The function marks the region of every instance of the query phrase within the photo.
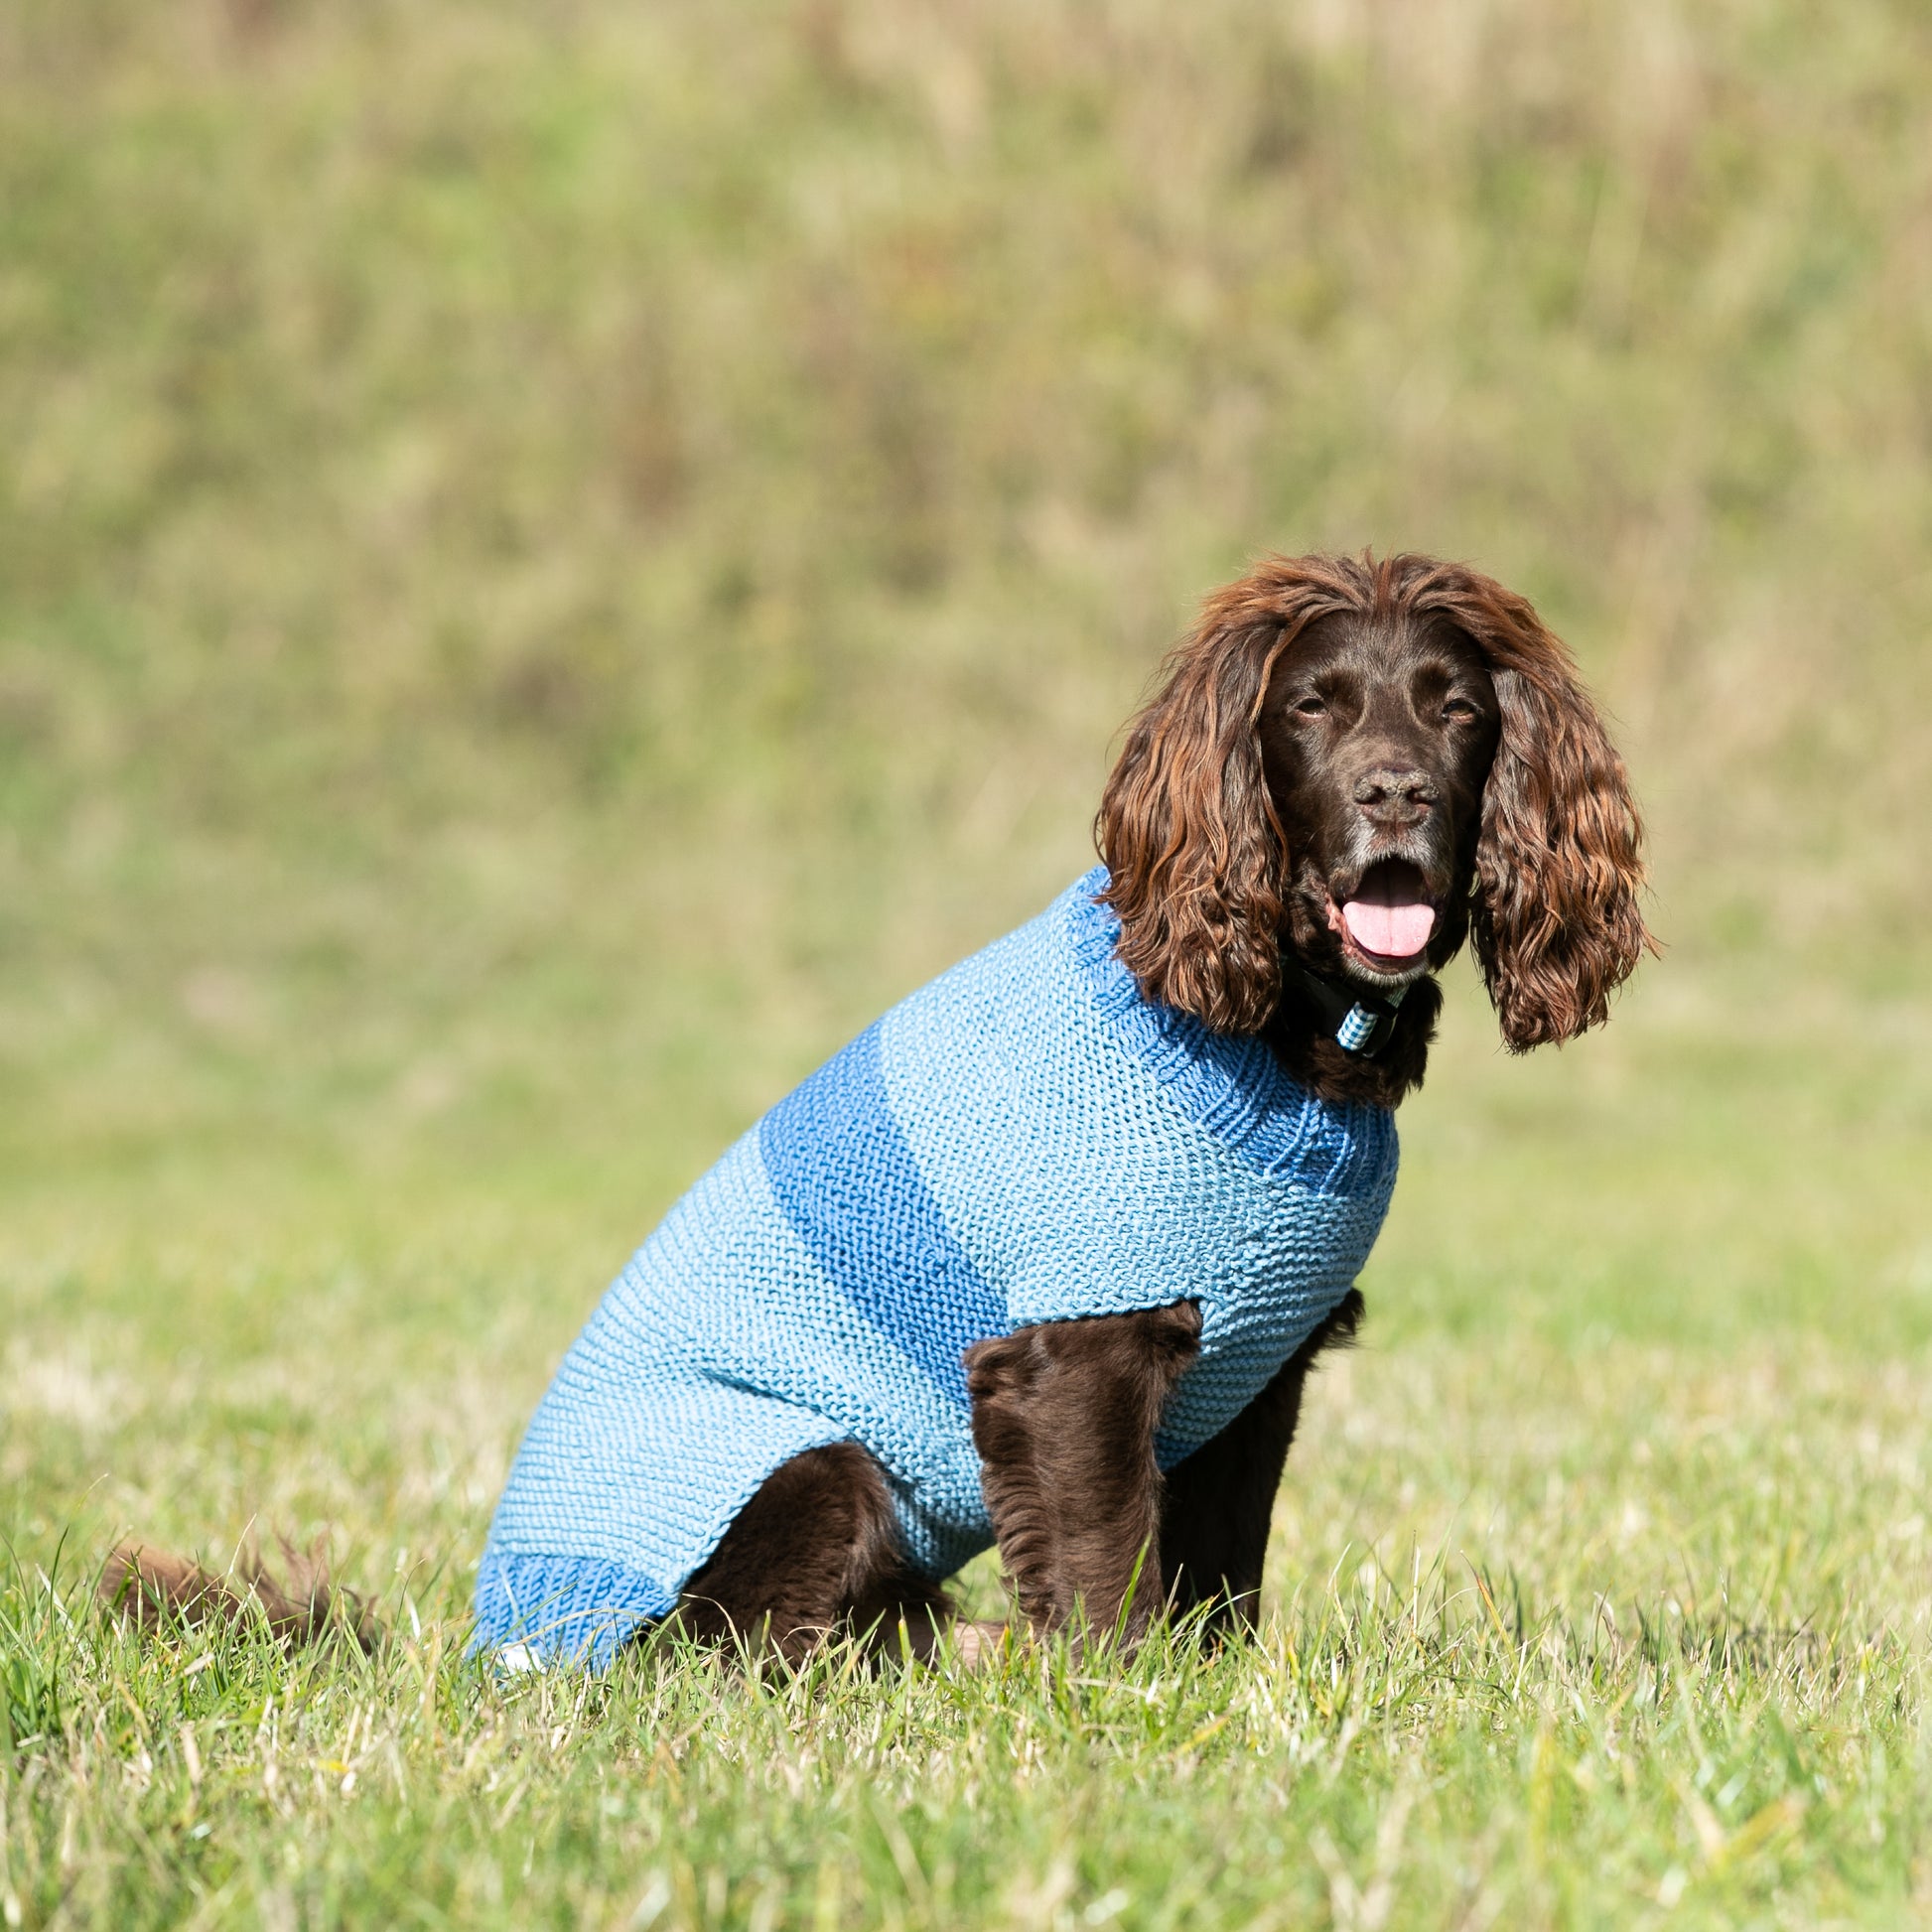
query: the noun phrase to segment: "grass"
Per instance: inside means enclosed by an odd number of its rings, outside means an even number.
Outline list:
[[[1925,1385],[1932,1358],[1932,1038],[1925,1013],[1932,263],[1921,128],[1932,55],[1922,11],[1882,0],[1260,7],[748,0],[742,8],[437,0],[20,0],[0,25],[0,1924],[1887,1926],[1932,1917]],[[1079,867],[1109,738],[1195,596],[1259,549],[1375,543],[1469,555],[1539,599],[1613,710],[1653,826],[1665,959],[1645,969],[1602,1037],[1508,1063],[1465,979],[1405,1136],[1397,1208],[1370,1268],[1367,1345],[1323,1375],[1277,1513],[1267,1624],[1256,1643],[1203,1659],[1183,1632],[1127,1666],[1027,1651],[993,1672],[740,1674],[663,1644],[604,1681],[497,1679],[463,1660],[469,1574],[517,1430],[603,1280],[727,1139],[894,997],[1031,911]],[[379,1656],[283,1658],[252,1637],[134,1644],[92,1615],[90,1570],[126,1529],[223,1561],[252,1526],[333,1543],[394,1634]]]
[[[1676,1910],[1689,1923],[1735,1924],[1782,1899],[1798,1923],[1865,1901],[1873,1923],[1896,1923],[1906,1904],[1919,1757],[1897,1712],[1905,1666],[1898,1643],[1850,1642],[1841,1632],[1745,1632],[1715,1615],[1617,1631],[1606,1616],[1581,1628],[1430,1572],[1415,1586],[1326,1587],[1254,1653],[1208,1661],[1182,1636],[1129,1668],[1020,1657],[982,1679],[926,1671],[878,1682],[839,1655],[783,1681],[741,1676],[669,1644],[605,1684],[555,1679],[506,1690],[411,1635],[386,1665],[280,1667],[245,1640],[158,1660],[79,1640],[100,1695],[75,1706],[63,1811],[35,1833],[37,1780],[15,1797],[14,1894],[128,1923],[447,1918],[466,1924],[1368,1924],[1501,1918],[1626,1923]],[[42,1610],[43,1642],[61,1648],[60,1618]]]
[[[1277,1517],[1268,1623],[1255,1643],[1204,1659],[1184,1632],[1129,1665],[1022,1651],[994,1672],[865,1671],[836,1654],[799,1678],[738,1673],[668,1643],[597,1681],[499,1678],[462,1659],[469,1569],[517,1428],[599,1282],[644,1222],[621,1175],[501,1168],[487,1199],[458,1176],[346,1188],[332,1176],[140,1209],[110,1228],[60,1205],[8,1228],[6,1507],[16,1564],[0,1594],[8,1726],[4,1909],[21,1923],[878,1925],[1897,1924],[1932,1906],[1925,1658],[1932,1603],[1922,1409],[1932,1308],[1920,1199],[1928,1130],[1869,1118],[1872,1068],[1848,1041],[1802,1065],[1636,993],[1604,1039],[1549,1062],[1500,1062],[1466,994],[1428,1091],[1405,1114],[1406,1170],[1393,1222],[1369,1270],[1370,1339],[1321,1378]],[[136,1644],[91,1614],[86,1572],[121,1527],[223,1556],[253,1518],[300,1536],[331,1529],[345,1576],[377,1597],[394,1640],[374,1660],[326,1653],[290,1661],[251,1636]],[[965,1579],[969,1605],[998,1610],[998,1579],[983,1561]]]

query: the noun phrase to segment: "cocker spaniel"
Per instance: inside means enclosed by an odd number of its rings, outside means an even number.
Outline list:
[[[673,1616],[696,1632],[759,1640],[794,1658],[841,1628],[926,1653],[947,1625],[946,1577],[995,1543],[1029,1625],[1142,1633],[1156,1614],[1194,1607],[1222,1628],[1254,1618],[1272,1509],[1312,1364],[1363,1318],[1356,1279],[1396,1177],[1392,1109],[1421,1080],[1442,998],[1434,975],[1470,939],[1508,1046],[1521,1051],[1593,1027],[1645,949],[1639,824],[1623,768],[1562,646],[1523,598],[1464,566],[1402,556],[1273,558],[1211,597],[1129,731],[1096,819],[1100,865],[1026,925],[907,998],[762,1118],[678,1203],[605,1296],[532,1419],[492,1525],[477,1587],[478,1645],[517,1661],[606,1663],[638,1632]],[[193,1567],[131,1549],[110,1563],[107,1587],[146,1613],[240,1600]]]

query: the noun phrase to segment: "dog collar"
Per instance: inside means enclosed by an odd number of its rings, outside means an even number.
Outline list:
[[[1401,1004],[1409,988],[1405,985],[1387,997],[1363,993],[1352,987],[1345,987],[1311,970],[1299,960],[1285,956],[1283,964],[1289,976],[1312,999],[1337,1043],[1348,1053],[1367,1059],[1375,1058],[1392,1037]]]

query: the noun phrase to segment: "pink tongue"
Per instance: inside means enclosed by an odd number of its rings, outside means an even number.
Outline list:
[[[1364,950],[1389,958],[1407,958],[1423,950],[1430,937],[1436,919],[1433,909],[1427,902],[1379,903],[1357,898],[1346,901],[1341,911],[1349,932]]]

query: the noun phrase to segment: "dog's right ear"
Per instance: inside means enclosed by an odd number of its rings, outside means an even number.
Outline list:
[[[1471,923],[1474,946],[1508,1047],[1515,1052],[1568,1039],[1606,1020],[1609,995],[1656,946],[1643,921],[1642,826],[1624,765],[1564,647],[1523,598],[1470,569],[1439,565],[1418,594],[1418,606],[1449,615],[1485,652],[1501,712],[1501,738],[1484,793]]]
[[[1111,876],[1102,897],[1122,920],[1117,953],[1148,999],[1192,1014],[1217,1033],[1258,1034],[1273,1013],[1280,989],[1279,931],[1287,870],[1286,841],[1265,780],[1258,727],[1270,677],[1282,653],[1311,618],[1352,603],[1351,591],[1324,560],[1277,558],[1207,599],[1195,627],[1165,663],[1157,693],[1133,720],[1097,815],[1094,839]]]

